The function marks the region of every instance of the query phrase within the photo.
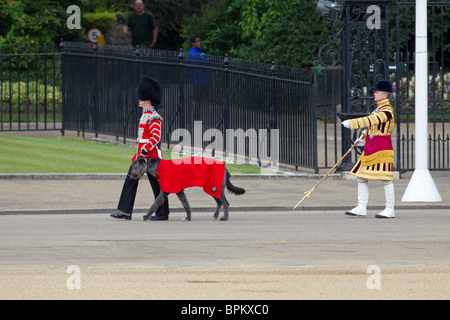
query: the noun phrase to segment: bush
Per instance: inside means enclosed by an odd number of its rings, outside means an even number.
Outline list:
[[[273,0],[219,0],[217,1],[210,1],[202,7],[201,15],[186,16],[181,35],[187,39],[183,47],[185,50],[189,49],[189,34],[194,33],[200,33],[203,39],[203,49],[207,54],[220,55],[230,54],[241,59],[269,63],[273,61],[279,65],[294,67],[311,67],[313,61],[316,57],[320,45],[326,43],[329,35],[326,31],[331,26],[331,22],[314,13],[317,0],[293,0],[289,1]]]
[[[12,111],[16,113],[31,112],[35,113],[38,112],[44,112],[45,105],[47,105],[47,111],[53,111],[53,102],[55,102],[54,111],[59,111],[62,103],[62,96],[59,88],[47,85],[47,87],[42,84],[34,82],[13,82],[11,87],[9,82],[0,83],[0,110],[4,112],[10,112],[10,106],[12,105],[13,110]]]
[[[105,11],[101,12],[97,12],[85,13],[83,16],[84,21],[83,22],[83,26],[87,27],[88,30],[91,27],[96,27],[100,29],[104,33],[112,30],[115,20],[116,22],[118,12],[112,12]],[[125,14],[119,13],[123,16]]]

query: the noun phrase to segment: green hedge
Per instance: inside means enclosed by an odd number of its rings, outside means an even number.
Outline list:
[[[18,113],[20,107],[20,112],[22,113],[26,111],[33,112],[45,112],[45,106],[47,106],[47,111],[59,111],[62,103],[62,95],[59,88],[34,82],[19,82],[12,82],[10,86],[9,82],[0,83],[0,111],[7,112],[11,111],[10,107],[12,104],[13,112]]]
[[[117,14],[120,14],[126,21],[127,17],[127,14],[122,12],[111,12],[105,11],[103,12],[88,12],[84,14],[82,18],[83,20],[83,26],[88,28],[91,27],[95,27],[99,28],[103,32],[112,31],[114,23],[117,19]]]

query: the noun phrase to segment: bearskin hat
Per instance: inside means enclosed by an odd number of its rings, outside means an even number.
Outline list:
[[[137,90],[137,98],[142,101],[150,100],[153,106],[157,106],[160,104],[162,95],[161,91],[161,87],[158,81],[151,77],[147,76],[143,76],[140,81]]]

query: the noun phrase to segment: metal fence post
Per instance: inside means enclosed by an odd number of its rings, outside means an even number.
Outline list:
[[[64,81],[65,77],[64,68],[65,64],[64,63],[64,41],[62,37],[61,40],[59,47],[60,47],[61,59],[61,66],[60,70],[61,76],[61,93],[62,97],[61,114],[61,133],[63,137],[65,133],[65,114],[66,104],[65,89],[65,85]]]
[[[313,151],[312,157],[313,157],[312,165],[315,173],[316,175],[319,171],[318,160],[318,150],[317,146],[318,140],[317,136],[318,132],[317,127],[317,94],[318,88],[317,69],[313,67],[313,74],[312,91],[310,97],[310,105],[312,106],[313,112],[313,119],[315,119],[315,121],[313,121],[313,138],[314,142],[312,147]]]
[[[224,108],[224,127],[223,125],[224,135],[223,141],[225,153],[226,158],[228,155],[228,150],[227,145],[228,141],[227,136],[227,131],[230,127],[229,107],[230,95],[230,75],[228,71],[228,69],[230,62],[228,55],[229,54],[226,54],[223,61],[223,67],[225,79],[225,87]]]
[[[184,67],[185,63],[185,56],[183,52],[182,48],[180,48],[178,56],[178,60],[181,67],[181,71],[183,75],[181,78],[182,80],[180,85],[179,106],[179,127],[184,128],[186,128],[186,109],[185,98],[186,96],[185,91],[187,78],[186,75],[186,70],[188,70]]]
[[[95,137],[98,137],[98,127],[99,123],[98,114],[98,93],[100,85],[99,80],[99,61],[98,48],[97,41],[94,45],[95,61],[95,63],[97,75],[94,85],[93,107],[93,115],[94,129]]]
[[[278,120],[277,117],[277,86],[276,75],[277,69],[274,60],[270,69],[271,73],[272,85],[272,101],[271,118],[270,125],[269,129],[277,129]]]

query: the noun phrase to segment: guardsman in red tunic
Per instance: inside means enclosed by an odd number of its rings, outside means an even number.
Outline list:
[[[132,163],[140,155],[146,158],[163,158],[158,147],[161,136],[162,118],[155,109],[159,104],[161,100],[161,91],[160,84],[154,79],[145,75],[140,81],[138,88],[138,92],[139,106],[143,109],[143,113],[140,119],[137,139],[138,145],[136,154],[132,157]],[[124,183],[118,206],[119,211],[110,215],[111,217],[119,219],[131,220],[132,213],[133,209],[139,180],[130,179],[130,175],[131,165]],[[168,220],[169,210],[168,201],[166,201],[156,212],[151,218],[151,220]],[[155,198],[160,194],[160,187],[157,179],[147,175],[153,191]]]
[[[381,180],[384,187],[386,203],[386,208],[375,216],[378,218],[394,218],[395,214],[394,210],[395,196],[393,180],[393,163],[394,155],[391,137],[394,128],[395,118],[394,108],[390,105],[389,98],[392,92],[392,85],[388,80],[384,79],[379,81],[374,89],[374,96],[377,107],[369,116],[347,120],[342,122],[343,126],[352,130],[362,128],[368,128],[368,133],[364,140],[359,141],[358,145],[365,147],[358,161],[350,172],[357,177],[358,187],[358,206],[344,213],[351,216],[367,216],[367,205],[369,197],[368,180]]]

